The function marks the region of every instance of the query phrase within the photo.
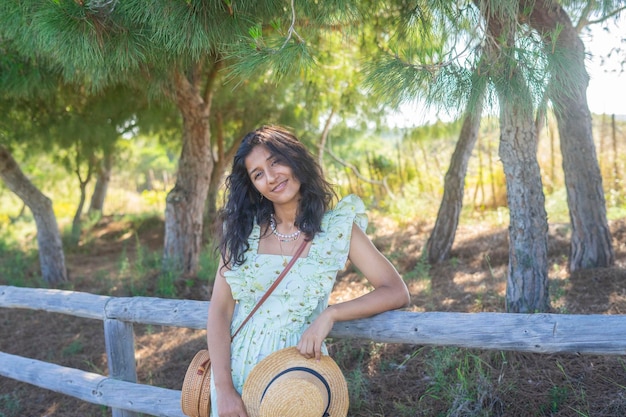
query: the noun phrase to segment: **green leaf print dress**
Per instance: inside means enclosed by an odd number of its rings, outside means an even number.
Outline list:
[[[269,354],[280,349],[297,345],[303,332],[326,307],[338,273],[344,268],[347,260],[353,222],[365,231],[367,224],[364,204],[359,197],[351,194],[339,201],[335,207],[324,214],[321,225],[322,231],[315,236],[307,256],[299,258],[284,279],[233,340],[231,347],[231,364],[234,387],[241,393],[245,380],[254,366]],[[235,331],[284,268],[284,258],[280,255],[258,253],[260,227],[255,223],[249,239],[250,249],[245,253],[246,261],[241,265],[224,273],[237,304],[231,326],[231,333]],[[217,404],[214,384],[211,380],[212,416],[217,416]]]

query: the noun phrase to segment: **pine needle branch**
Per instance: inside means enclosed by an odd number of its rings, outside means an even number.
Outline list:
[[[303,38],[299,35],[295,29],[296,17],[295,0],[291,0],[291,5],[292,19],[291,24],[288,30],[287,36],[283,44],[280,49],[283,49],[291,39],[294,34],[297,38],[299,42],[303,43],[305,42]]]
[[[616,9],[610,13],[601,17],[600,19],[593,20],[587,21],[588,25],[596,24],[601,23],[611,18],[620,14],[621,14],[621,12],[626,10],[626,6]]]

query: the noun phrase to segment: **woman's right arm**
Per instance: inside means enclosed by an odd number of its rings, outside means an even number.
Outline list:
[[[207,342],[211,360],[211,376],[215,383],[217,398],[213,398],[212,401],[217,401],[219,417],[247,417],[244,405],[239,394],[234,387],[231,372],[231,337],[230,330],[235,304],[230,287],[223,274],[223,264],[221,261],[216,274],[211,300],[209,306],[207,325]]]

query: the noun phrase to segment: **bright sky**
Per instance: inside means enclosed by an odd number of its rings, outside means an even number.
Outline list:
[[[626,38],[626,16],[622,16],[619,26],[611,25],[610,32],[605,31],[597,24],[592,29],[593,39],[581,35],[587,51],[597,56],[587,60],[587,70],[590,76],[590,82],[587,92],[587,96],[589,107],[592,113],[601,114],[605,113],[626,115],[626,73],[620,73],[621,61],[626,60],[626,55],[624,51],[626,44],[621,44],[622,52],[613,54],[602,67],[600,57],[606,57],[611,49],[620,46],[620,40]]]
[[[618,25],[612,24],[608,25],[610,32],[605,31],[600,24],[592,25],[591,34],[580,35],[585,45],[586,52],[594,55],[586,60],[587,71],[590,77],[590,81],[587,91],[587,98],[590,111],[595,114],[607,114],[626,115],[626,73],[620,73],[622,61],[626,61],[626,42],[620,45],[620,39],[626,39],[626,13],[623,13]],[[391,126],[404,127],[418,126],[434,122],[438,119],[435,114],[427,112],[418,104],[408,104],[403,106],[401,112],[389,117],[388,121]],[[619,47],[623,48],[620,53],[614,53],[607,59],[608,53],[614,48]],[[440,113],[439,118],[444,121],[452,119]],[[604,56],[605,63],[601,64]],[[626,71],[626,62],[623,67]]]

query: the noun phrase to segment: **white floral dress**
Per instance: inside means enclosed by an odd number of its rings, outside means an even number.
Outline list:
[[[326,307],[338,272],[344,268],[347,260],[353,222],[364,231],[367,225],[364,203],[355,195],[348,195],[323,216],[321,225],[322,231],[315,236],[307,256],[299,258],[284,279],[236,336],[231,345],[231,364],[234,387],[241,393],[245,380],[255,364],[271,353],[280,349],[297,345],[303,332]],[[224,273],[225,277],[238,304],[231,325],[231,333],[235,331],[285,267],[282,255],[258,254],[260,227],[255,223],[249,239],[250,249],[245,253],[246,261],[238,267]],[[212,416],[217,416],[217,404],[214,384],[211,380]]]

